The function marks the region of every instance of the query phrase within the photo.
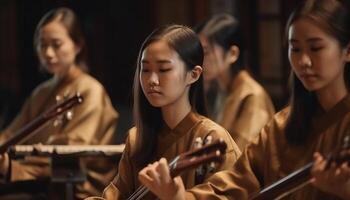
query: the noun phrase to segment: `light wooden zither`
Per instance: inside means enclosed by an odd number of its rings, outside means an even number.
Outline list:
[[[116,145],[44,145],[38,144],[36,145],[18,145],[10,147],[9,152],[10,156],[49,156],[54,154],[59,155],[69,155],[74,154],[85,155],[89,156],[90,155],[107,155],[105,156],[120,154],[123,152],[125,146],[124,144]]]

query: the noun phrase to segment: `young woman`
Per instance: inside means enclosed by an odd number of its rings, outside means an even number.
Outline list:
[[[196,141],[202,141],[206,143],[222,138],[226,142],[228,147],[223,163],[215,168],[206,165],[205,170],[190,170],[181,174],[186,188],[194,186],[216,171],[227,169],[234,163],[240,154],[240,151],[226,130],[204,116],[206,112],[203,90],[202,73],[203,51],[199,39],[191,29],[180,25],[172,25],[155,30],[144,42],[140,50],[134,81],[134,113],[135,127],[130,130],[126,143],[125,150],[119,163],[118,174],[110,185],[105,189],[103,197],[107,199],[127,199],[140,185],[138,178],[138,172],[148,164],[162,157],[171,159],[182,153],[196,148]],[[150,192],[144,199],[155,199]]]
[[[238,21],[232,16],[225,14],[219,14],[212,17],[196,28],[205,52],[204,61],[204,69],[203,73],[206,92],[210,110],[211,117],[226,129],[227,129],[241,150],[253,140],[272,117],[274,113],[274,107],[269,96],[260,84],[253,79],[244,67],[243,58],[242,54],[244,50]]]
[[[341,146],[344,138],[349,135],[350,125],[350,65],[350,16],[349,3],[345,0],[308,0],[293,12],[287,25],[287,31],[289,51],[289,60],[292,67],[293,90],[290,106],[275,115],[273,121],[266,126],[255,141],[247,147],[231,171],[220,172],[210,177],[206,183],[190,189],[186,193],[178,177],[174,180],[170,178],[164,161],[150,166],[140,172],[140,180],[162,199],[247,199],[248,195],[256,192],[273,183],[312,161],[316,161],[311,172],[312,176],[311,183],[289,195],[289,199],[350,199],[350,167],[346,163],[339,166],[333,164],[325,170],[326,161],[324,156]]]
[[[0,141],[4,142],[13,134],[29,122],[39,116],[42,112],[79,92],[84,99],[83,103],[73,108],[73,115],[70,120],[66,115],[55,124],[49,124],[39,130],[21,144],[58,144],[63,145],[80,144],[109,144],[113,142],[112,138],[115,132],[116,125],[118,114],[113,107],[109,98],[103,86],[95,79],[86,73],[87,68],[86,57],[86,48],[83,36],[76,16],[73,11],[67,8],[59,8],[49,12],[42,18],[37,26],[34,37],[34,46],[43,69],[52,74],[52,78],[41,84],[32,92],[31,96],[27,99],[20,112],[12,123],[2,132]],[[37,161],[28,157],[25,161],[9,160],[6,154],[2,156],[0,168],[0,173],[7,178],[8,181],[15,181],[32,179],[36,179],[49,176],[49,168],[48,161]],[[103,191],[100,185],[106,184],[113,179],[113,172],[111,172],[109,181],[107,173],[103,176],[97,172],[89,171],[88,176],[89,182],[79,185],[76,191],[77,198],[84,198],[88,195],[98,194]]]

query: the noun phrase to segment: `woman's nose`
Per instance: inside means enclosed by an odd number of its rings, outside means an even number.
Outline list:
[[[157,74],[153,72],[153,73],[150,74],[149,80],[149,84],[152,86],[159,85],[159,79]]]
[[[45,57],[50,58],[54,56],[54,51],[52,47],[46,47],[48,48],[44,49],[44,53]]]
[[[310,57],[306,54],[302,54],[302,55],[299,61],[299,65],[303,67],[311,67],[312,63]]]

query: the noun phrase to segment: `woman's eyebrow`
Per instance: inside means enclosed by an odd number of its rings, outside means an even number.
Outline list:
[[[172,63],[172,61],[167,59],[160,59],[155,62],[162,64],[167,63]]]

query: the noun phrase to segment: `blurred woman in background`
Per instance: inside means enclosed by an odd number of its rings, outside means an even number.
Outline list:
[[[2,131],[0,141],[4,142],[9,138],[17,131],[33,120],[49,108],[57,104],[74,95],[78,92],[84,99],[83,103],[72,109],[73,116],[65,115],[57,120],[56,119],[54,124],[49,124],[40,129],[34,134],[23,142],[21,144],[74,145],[87,145],[108,144],[112,143],[115,132],[118,115],[111,103],[110,99],[103,86],[95,79],[87,73],[87,51],[84,38],[77,18],[73,11],[67,8],[60,8],[49,11],[45,14],[38,24],[34,36],[34,46],[41,64],[42,69],[53,75],[52,78],[38,86],[24,104],[20,112],[10,125],[6,129]],[[50,176],[49,163],[47,159],[39,159],[35,157],[26,157],[25,160],[10,160],[7,154],[3,154],[1,158],[0,173],[7,182],[36,179]],[[95,161],[90,167],[88,163],[89,170],[87,175],[88,181],[76,186],[76,198],[84,198],[89,195],[95,195],[100,194],[105,185],[113,178],[115,171],[107,170],[103,167],[98,166]]]
[[[255,138],[263,127],[272,117],[274,113],[274,106],[269,96],[262,86],[254,80],[245,68],[243,60],[244,48],[239,23],[233,16],[226,14],[217,14],[198,26],[196,30],[201,40],[205,52],[204,61],[204,71],[203,71],[206,93],[209,104],[210,112],[212,118],[226,129],[227,129],[241,150]]]

